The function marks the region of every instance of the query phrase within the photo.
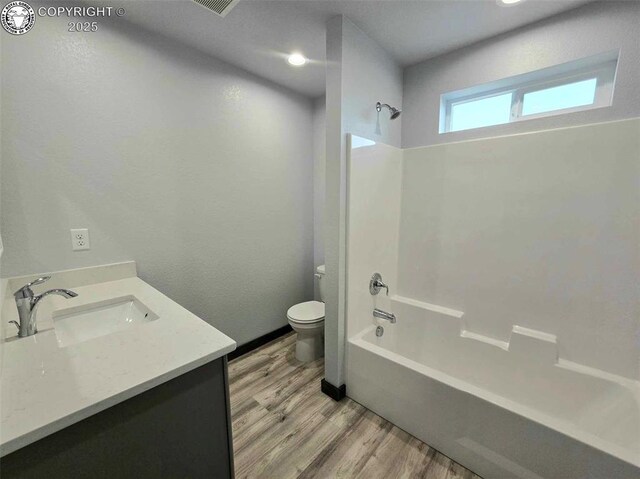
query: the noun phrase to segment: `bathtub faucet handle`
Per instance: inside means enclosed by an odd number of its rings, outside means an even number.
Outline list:
[[[369,289],[371,295],[377,295],[383,287],[386,291],[386,295],[389,296],[389,286],[382,281],[382,277],[380,273],[374,273],[370,280]]]

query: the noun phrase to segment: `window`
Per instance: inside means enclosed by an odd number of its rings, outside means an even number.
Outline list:
[[[522,106],[522,116],[524,116],[590,105],[594,104],[597,84],[597,77],[585,80],[567,83],[561,85],[528,92],[523,95]]]
[[[611,105],[615,72],[619,55],[615,52],[591,57],[487,84],[447,93],[441,96],[440,133],[452,132],[490,126]]]
[[[499,94],[477,99],[452,103],[450,115],[450,131],[457,131],[487,126],[500,124],[509,122],[513,94],[510,92],[505,94]]]

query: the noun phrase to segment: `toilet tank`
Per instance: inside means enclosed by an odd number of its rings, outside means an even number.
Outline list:
[[[321,265],[317,267],[317,269],[316,276],[318,280],[319,287],[320,299],[323,303],[325,300],[325,265]]]

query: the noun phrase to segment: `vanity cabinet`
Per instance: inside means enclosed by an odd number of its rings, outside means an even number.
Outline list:
[[[2,479],[25,478],[87,479],[202,478],[233,478],[233,456],[227,369],[227,357],[223,356],[76,423],[7,455],[0,460],[0,472]]]

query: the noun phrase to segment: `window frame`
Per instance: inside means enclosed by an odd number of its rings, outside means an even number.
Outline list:
[[[600,57],[597,62],[587,60],[586,65],[581,65],[585,61],[579,61],[529,73],[487,84],[447,93],[441,96],[440,121],[439,134],[453,133],[497,126],[529,120],[611,106],[613,99],[613,93],[618,60],[617,51],[615,57],[610,54],[603,61]],[[527,93],[531,93],[555,87],[573,83],[596,78],[594,100],[591,104],[548,111],[526,115],[522,114],[524,97]],[[501,95],[511,93],[511,111],[507,122],[459,130],[451,130],[452,118],[452,108],[457,105]]]

